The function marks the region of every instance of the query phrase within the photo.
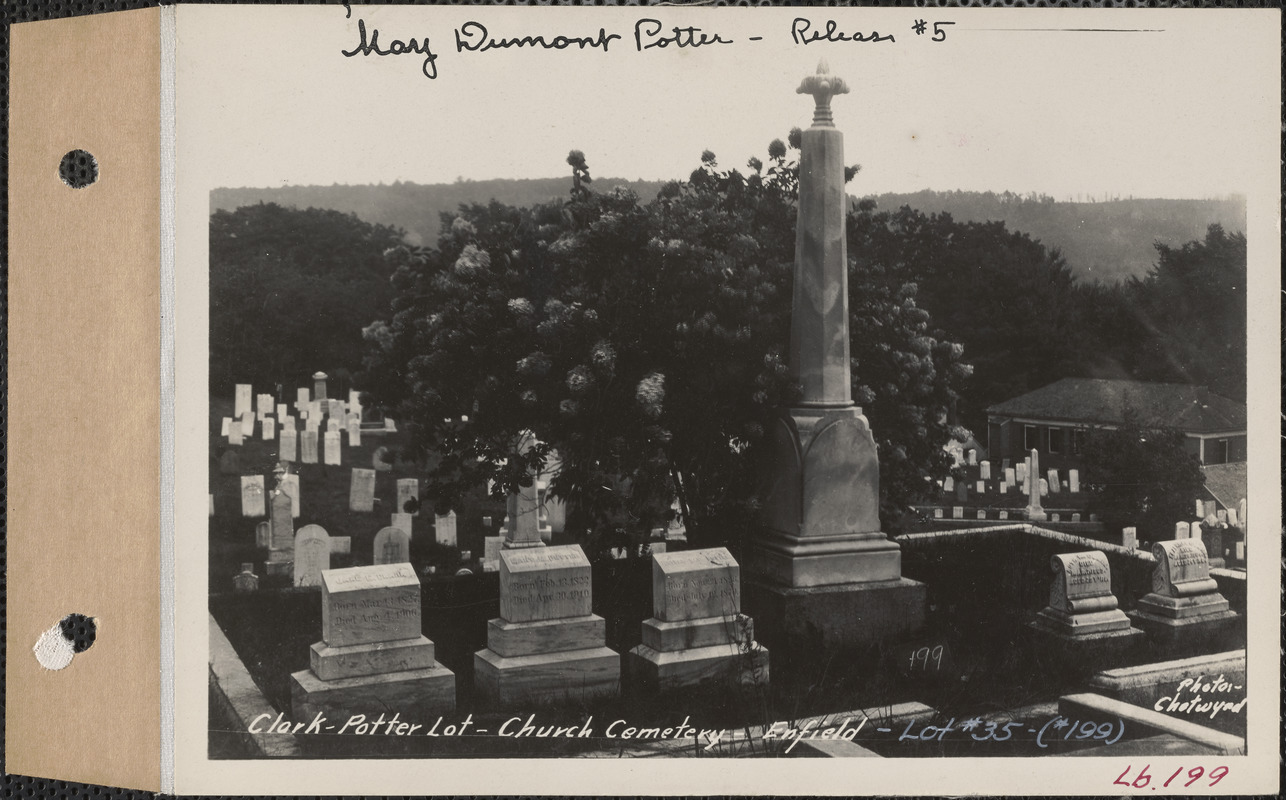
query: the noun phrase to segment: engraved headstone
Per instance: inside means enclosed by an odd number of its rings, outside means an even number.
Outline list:
[[[987,460],[980,461],[980,472],[979,476],[981,480],[986,481],[991,480],[991,462]]]
[[[258,578],[253,571],[253,563],[241,563],[241,571],[233,577],[234,591],[239,592],[252,592],[258,589]]]
[[[1178,540],[1190,538],[1191,534],[1189,522],[1179,522],[1175,524],[1174,539]]]
[[[457,546],[457,519],[456,512],[451,511],[444,515],[435,515],[435,541],[439,544],[452,547]]]
[[[591,582],[590,563],[578,545],[501,551],[501,587],[500,616],[509,623],[586,616],[591,614]]]
[[[976,518],[980,520],[986,520],[986,509],[979,509],[976,513]]]
[[[975,491],[979,494],[985,494],[986,490],[986,482],[981,480],[976,482]]]
[[[409,537],[404,530],[392,527],[385,527],[376,533],[373,546],[373,559],[375,564],[393,564],[409,562]]]
[[[296,411],[302,414],[307,412],[311,401],[310,396],[310,390],[304,386],[297,389],[295,407]]]
[[[297,433],[292,426],[287,426],[283,428],[279,437],[279,459],[283,461],[293,462],[297,461]]]
[[[324,415],[322,402],[315,399],[309,402],[308,411],[308,420],[315,427],[319,424]]]
[[[264,516],[266,512],[264,493],[264,480],[262,475],[241,476],[241,489],[242,511],[243,516],[252,517]]]
[[[1209,575],[1209,560],[1205,546],[1198,538],[1155,543],[1152,553],[1158,562],[1153,574],[1152,593],[1170,597],[1178,597],[1194,594],[1194,587],[1200,587],[1201,593],[1217,590],[1217,586]]]
[[[944,509],[940,508],[934,508],[934,517],[941,520],[944,516]]]
[[[324,434],[324,463],[328,465],[341,465],[341,449],[340,436],[338,432],[329,431]]]
[[[498,562],[504,537],[496,536],[484,537],[484,562]]]
[[[327,426],[326,430],[329,434],[331,432],[339,433],[341,430],[341,422],[338,418],[332,417],[327,418]]]
[[[1008,494],[1009,483],[1002,481],[999,485],[999,494]]]
[[[1055,572],[1055,579],[1051,587],[1049,607],[1072,613],[1078,609],[1077,601],[1108,596],[1112,595],[1109,563],[1105,554],[1099,551],[1089,551],[1080,553],[1054,555],[1051,562]],[[1116,605],[1114,596],[1112,606]]]
[[[324,571],[330,569],[331,548],[328,534],[321,526],[313,524],[302,527],[295,536],[294,549],[294,568],[293,585],[297,587],[316,586],[321,585],[321,576]]]
[[[1050,486],[1046,478],[1041,478],[1039,481],[1039,493],[1041,497],[1047,496],[1050,490]]]
[[[1050,468],[1047,472],[1047,477],[1048,491],[1058,493],[1061,487],[1058,470]]]
[[[302,433],[301,446],[301,456],[300,461],[305,464],[314,464],[318,463],[318,431],[307,429]]]
[[[273,440],[276,435],[275,419],[271,417],[265,417],[262,424],[262,440]]]
[[[1122,643],[1140,635],[1131,629],[1130,621],[1118,607],[1118,601],[1112,592],[1110,565],[1106,555],[1099,550],[1055,555],[1051,558],[1051,567],[1055,574],[1051,587],[1048,606],[1039,613],[1032,625],[1036,630],[1074,641],[1112,641]],[[1082,638],[1093,635],[1093,640]]]
[[[1125,527],[1122,532],[1122,546],[1128,549],[1137,549],[1138,544],[1137,537],[1137,531],[1135,527]]]
[[[1069,469],[1069,491],[1073,493],[1079,493],[1080,491],[1079,471],[1076,469]]]
[[[354,468],[351,472],[350,485],[349,510],[355,512],[371,512],[374,508],[374,500],[376,476],[375,471],[370,469]]]
[[[350,417],[346,428],[349,447],[360,447],[362,442],[361,438],[360,422],[356,419]]]
[[[397,492],[396,511],[400,513],[409,513],[413,516],[418,516],[418,505],[415,511],[409,511],[407,507],[409,501],[416,501],[418,504],[419,494],[419,484],[417,479],[411,478],[406,479],[398,479],[396,486]]]
[[[1015,470],[1016,478],[1017,482],[1026,483],[1028,475],[1028,463],[1025,461],[1016,465]]]
[[[248,413],[252,413],[252,387],[248,384],[236,384],[235,388],[234,405],[234,417],[239,419],[244,415]]]
[[[1071,516],[1071,522],[1077,523],[1081,522],[1081,514],[1078,512],[1073,512]]]
[[[1000,510],[998,513],[998,519],[1003,520],[1009,520],[1009,514],[1007,510]]]
[[[1004,479],[1007,485],[1013,486],[1017,484],[1016,470],[1011,467],[1004,468]]]

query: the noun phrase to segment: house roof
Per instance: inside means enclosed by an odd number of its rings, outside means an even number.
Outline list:
[[[1127,408],[1138,412],[1142,424],[1170,427],[1193,433],[1245,431],[1247,418],[1245,405],[1212,393],[1205,387],[1187,384],[1154,383],[1117,379],[1066,378],[987,408],[988,415],[1023,417],[1095,424],[1121,425]]]
[[[1205,475],[1205,488],[1216,500],[1226,508],[1237,508],[1239,502],[1247,496],[1247,465],[1245,461],[1225,464],[1207,465],[1202,468]]]

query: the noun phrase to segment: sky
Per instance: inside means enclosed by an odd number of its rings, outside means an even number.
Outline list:
[[[179,138],[198,128],[218,186],[417,182],[563,176],[567,151],[583,150],[594,176],[651,179],[685,177],[709,148],[725,167],[742,167],[750,156],[764,157],[769,142],[811,122],[812,100],[794,91],[823,57],[852,90],[834,101],[835,124],[845,133],[846,161],[863,165],[854,193],[908,192],[921,189],[1038,192],[1065,199],[1077,196],[1205,197],[1244,193],[1263,154],[1275,152],[1280,98],[1275,26],[1254,12],[940,9],[643,9],[354,7],[350,18],[343,7],[178,7]],[[495,48],[485,52],[457,52],[456,31],[470,44],[521,36],[580,37],[591,43],[586,49]],[[359,21],[384,51],[413,37],[435,55],[428,79],[422,54],[362,55]],[[825,32],[829,20],[838,34],[893,40],[797,42],[791,31]],[[675,27],[731,43],[637,48],[675,37]],[[592,44],[614,34],[605,50]]]

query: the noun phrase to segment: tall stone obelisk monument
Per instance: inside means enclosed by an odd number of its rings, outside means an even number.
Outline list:
[[[745,595],[766,645],[776,638],[779,647],[805,643],[796,634],[822,635],[823,644],[856,645],[908,631],[923,623],[925,591],[923,584],[901,578],[900,547],[881,532],[879,517],[879,466],[876,447],[867,419],[852,401],[849,346],[846,225],[848,201],[845,193],[843,135],[834,125],[830,104],[834,96],[848,93],[848,86],[822,63],[796,90],[816,100],[812,126],[802,133],[790,351],[790,373],[803,388],[800,401],[782,413],[770,434],[762,488],[763,524],[752,541],[747,566],[753,580]]]

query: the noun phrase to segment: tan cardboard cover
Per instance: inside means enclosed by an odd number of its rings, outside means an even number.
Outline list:
[[[22,24],[12,27],[9,223],[8,605],[5,770],[11,773],[151,790],[160,790],[160,230],[160,10],[147,10]],[[40,634],[71,612],[98,618],[97,642],[60,671],[44,670],[31,652]],[[60,181],[58,167],[65,152],[88,150],[99,162],[100,176],[91,186],[75,190]]]

